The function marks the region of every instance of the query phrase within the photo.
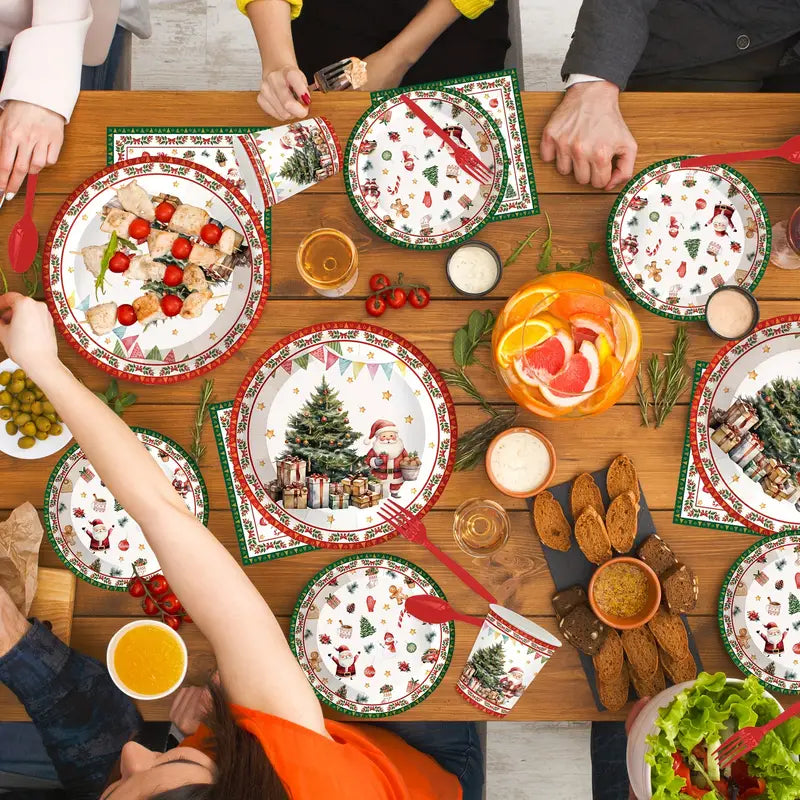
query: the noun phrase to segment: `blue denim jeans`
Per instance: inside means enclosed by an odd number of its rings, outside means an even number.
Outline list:
[[[484,758],[476,724],[472,722],[390,722],[376,723],[398,735],[414,748],[432,757],[443,768],[457,777],[462,787],[463,800],[482,800],[484,787]]]
[[[591,733],[591,745],[593,800],[627,800],[629,793],[629,785],[626,761],[627,738],[623,722],[593,722]]]

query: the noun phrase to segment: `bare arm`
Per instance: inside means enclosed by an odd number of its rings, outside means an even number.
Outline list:
[[[125,423],[74,378],[57,358],[57,347],[51,319],[45,305],[13,293],[0,296],[0,343],[47,395],[110,490],[142,528],[176,594],[213,647],[226,693],[231,701],[249,708],[271,713],[325,734],[321,708],[290,650],[273,612],[230,554],[188,510],[157,465]],[[269,663],[271,680],[263,680],[264,668]]]

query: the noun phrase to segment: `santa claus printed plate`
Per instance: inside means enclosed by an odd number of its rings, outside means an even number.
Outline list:
[[[745,177],[730,167],[719,165],[698,169],[681,168],[681,157],[654,163],[634,177],[620,194],[610,213],[607,235],[609,260],[622,286],[631,297],[648,310],[667,318],[701,320],[705,318],[705,304],[710,293],[721,285],[739,285],[752,291],[760,281],[769,259],[771,243],[771,228],[766,209],[758,193]]]
[[[723,643],[733,661],[743,672],[755,675],[764,686],[786,693],[800,694],[800,534],[765,539],[746,550],[732,567],[723,583],[718,610]]]
[[[800,395],[800,314],[763,320],[749,337],[723,347],[703,374],[695,392],[689,423],[690,444],[696,467],[704,486],[726,512],[742,524],[764,536],[800,530],[800,425],[798,421],[797,402]]]
[[[355,549],[381,542],[397,534],[378,514],[381,504],[390,497],[415,515],[423,515],[440,495],[452,471],[456,442],[455,410],[447,387],[429,360],[412,343],[387,330],[358,322],[332,322],[299,330],[273,346],[254,364],[238,392],[231,415],[230,450],[237,479],[266,521],[299,541],[321,547]]]
[[[314,576],[300,595],[290,623],[289,640],[296,657],[320,700],[342,713],[369,718],[385,717],[402,712],[424,700],[436,687],[444,676],[451,661],[455,640],[455,623],[432,624],[421,621],[405,612],[405,599],[410,596],[424,594],[445,598],[441,589],[422,569],[400,558],[378,553],[349,555],[332,564]]]
[[[269,252],[260,217],[239,190],[208,168],[179,158],[139,158],[108,166],[76,188],[55,216],[45,247],[43,285],[56,324],[70,345],[96,366],[120,378],[146,383],[169,383],[202,375],[229,358],[246,340],[259,318],[267,298],[269,282]]]
[[[147,578],[160,572],[160,566],[140,527],[114,498],[78,445],[74,444],[59,461],[49,479],[44,497],[44,519],[48,537],[59,559],[80,578],[97,587],[125,592],[135,569],[140,577]],[[199,469],[191,457],[175,442],[159,433],[141,428],[131,428],[181,496],[189,509],[205,525],[208,518],[208,497],[206,487]]]
[[[502,134],[491,116],[467,96],[451,90],[417,89],[406,92],[457,144],[469,148],[493,173],[491,182],[483,185],[469,176],[457,165],[447,146],[394,94],[364,114],[353,129],[345,154],[345,186],[356,211],[371,230],[394,244],[413,249],[432,249],[450,247],[472,236],[485,225],[503,202],[508,181],[508,161]]]

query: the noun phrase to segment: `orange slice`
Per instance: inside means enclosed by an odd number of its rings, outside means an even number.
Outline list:
[[[527,319],[536,307],[550,296],[555,300],[555,287],[545,283],[533,283],[521,289],[518,293],[511,297],[504,309],[505,323],[510,327],[520,323]],[[543,305],[542,310],[548,306]]]
[[[501,337],[497,345],[496,358],[501,367],[507,368],[511,365],[512,361],[524,351],[535,346],[554,334],[554,328],[546,321],[535,317],[529,320],[524,320],[509,328]]]

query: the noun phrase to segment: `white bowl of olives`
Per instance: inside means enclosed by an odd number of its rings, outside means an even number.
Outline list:
[[[20,367],[10,359],[0,362],[0,451],[19,459],[36,459],[46,457],[59,451],[71,441],[72,435],[44,394]]]

